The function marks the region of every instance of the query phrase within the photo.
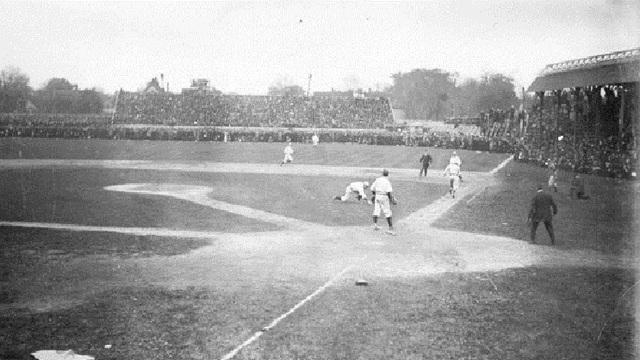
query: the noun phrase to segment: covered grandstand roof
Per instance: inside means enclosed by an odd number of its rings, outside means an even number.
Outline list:
[[[591,86],[609,84],[618,84],[640,82],[640,48],[599,55],[556,63],[547,65],[539,77],[537,77],[527,90],[531,92],[577,87]]]

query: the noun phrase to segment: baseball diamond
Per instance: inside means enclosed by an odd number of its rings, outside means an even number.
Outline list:
[[[5,2],[0,7],[0,283],[0,360],[166,360],[240,360],[287,359],[338,360],[497,359],[630,360],[640,358],[640,183],[638,177],[640,140],[640,44],[640,1],[629,0],[477,2],[468,0],[379,2],[310,0],[302,2],[163,1],[159,2]]]
[[[440,176],[417,177],[414,169],[393,168],[388,172],[402,203],[395,207],[397,236],[390,238],[372,231],[366,223],[371,209],[366,203],[331,201],[331,195],[344,186],[344,178],[376,178],[375,169],[348,166],[296,164],[284,168],[275,163],[186,162],[173,160],[70,160],[54,159],[7,159],[0,162],[4,198],[11,199],[0,212],[6,251],[17,258],[2,265],[9,272],[6,293],[12,295],[2,305],[2,312],[25,313],[21,319],[38,322],[37,318],[48,313],[75,323],[73,313],[89,319],[105,310],[91,310],[87,304],[124,306],[114,316],[133,316],[135,323],[147,323],[135,313],[176,318],[165,325],[182,332],[179,338],[188,339],[193,330],[183,322],[189,315],[197,334],[206,335],[208,345],[200,350],[219,358],[246,358],[265,351],[299,331],[311,335],[320,329],[293,330],[324,312],[331,302],[337,311],[365,320],[352,306],[359,303],[368,312],[380,306],[395,314],[397,308],[375,303],[418,281],[426,291],[444,292],[440,285],[434,288],[428,282],[453,285],[452,280],[476,287],[479,295],[445,295],[461,307],[466,296],[479,296],[476,301],[504,298],[519,281],[535,285],[535,279],[554,269],[595,269],[587,271],[630,271],[635,259],[585,243],[572,243],[562,234],[554,248],[526,244],[526,233],[515,237],[507,231],[466,230],[446,223],[474,206],[485,207],[487,199],[499,197],[510,172],[535,170],[504,156],[489,160],[483,171],[467,172],[454,200],[447,192],[448,178]],[[110,324],[108,343],[116,343],[116,353],[147,353],[113,337],[117,332],[135,334],[135,341],[144,342],[144,330],[119,330],[119,320]],[[336,315],[324,314],[316,324],[331,327],[343,322]],[[385,148],[365,146],[353,149],[364,157],[373,151],[385,152]],[[198,144],[181,143],[168,145],[186,150]],[[369,283],[365,290],[352,285],[363,278]],[[54,291],[47,290],[54,277],[59,288]],[[448,160],[447,150],[433,153]],[[32,146],[51,146],[36,139]],[[533,308],[547,309],[544,301]],[[193,308],[193,316],[180,310]],[[470,158],[483,154],[462,153]],[[160,250],[172,244],[173,250]],[[383,319],[369,318],[375,324]],[[483,222],[494,222],[490,215]],[[146,308],[153,303],[160,308]]]

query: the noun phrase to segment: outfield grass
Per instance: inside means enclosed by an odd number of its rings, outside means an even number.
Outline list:
[[[372,279],[369,287],[354,287],[351,282],[342,282],[299,310],[240,353],[237,359],[581,359],[632,359],[633,297],[626,290],[633,282],[633,274],[627,271],[586,268],[528,268],[494,273],[447,274],[426,278]],[[28,359],[25,354],[40,349],[73,349],[80,353],[89,353],[99,359],[186,359],[219,358],[245,340],[318,286],[314,283],[291,283],[284,287],[275,285],[229,291],[190,287],[176,291],[155,287],[121,288],[100,294],[81,305],[69,309],[44,313],[18,312],[0,315],[0,323],[11,328],[1,330],[0,355],[3,359]]]
[[[624,181],[620,182],[613,179],[584,175],[587,192],[592,197],[588,200],[569,199],[571,173],[561,172],[558,193],[551,193],[559,208],[558,214],[553,221],[558,247],[581,249],[586,248],[614,254],[633,254],[637,238],[637,231],[640,227],[640,220],[637,216],[640,212],[640,198],[634,182]],[[529,228],[526,221],[532,199],[535,194],[537,185],[542,183],[546,187],[548,170],[531,164],[512,162],[497,174],[499,182],[494,186],[485,189],[474,199],[464,199],[433,224],[436,226],[449,229],[498,235],[529,241]],[[543,224],[538,227],[536,239],[538,243],[549,244],[549,239]]]
[[[363,179],[277,175],[217,173],[189,173],[153,171],[93,169],[67,169],[6,170],[0,172],[0,196],[5,200],[0,205],[0,219],[7,221],[22,221],[64,223],[99,226],[140,227],[155,227],[232,232],[276,230],[278,226],[230,213],[202,206],[183,200],[159,196],[122,193],[103,190],[105,186],[129,183],[169,183],[206,186],[213,188],[209,197],[302,220],[328,225],[360,225],[369,223],[372,208],[364,202],[351,201],[344,203],[332,200],[337,195],[342,195],[349,182]],[[394,208],[396,220],[422,207],[446,193],[446,186],[426,183],[394,181],[396,194],[403,204]]]
[[[104,159],[194,161],[256,163],[278,163],[282,160],[285,143],[237,143],[164,141],[102,140],[77,140],[30,138],[0,138],[0,158],[13,159],[20,157],[30,159]],[[428,152],[433,158],[432,168],[444,169],[453,150],[436,148],[393,146],[379,146],[352,144],[327,143],[314,147],[309,144],[294,144],[294,162],[302,164],[333,165],[362,167],[415,168],[418,176],[420,165],[418,161],[423,153]],[[489,171],[507,158],[508,154],[503,154],[458,150],[465,171]]]
[[[158,227],[178,229],[202,230],[232,232],[263,231],[279,229],[276,225],[215,209],[198,205],[185,200],[165,197],[123,193],[103,190],[103,187],[131,182],[155,182],[178,181],[183,178],[198,182],[198,175],[181,175],[149,171],[127,171],[92,169],[36,169],[32,170],[9,170],[0,172],[0,195],[4,201],[0,202],[0,219],[7,221],[21,221],[63,223],[99,226],[138,227]]]
[[[0,289],[0,305],[18,304],[26,296],[24,283],[44,282],[51,281],[53,285],[65,286],[65,282],[74,282],[73,278],[66,279],[54,273],[55,265],[64,265],[75,260],[92,255],[112,257],[116,259],[139,258],[155,256],[172,256],[186,253],[190,251],[210,244],[209,240],[197,239],[178,239],[170,237],[138,236],[104,232],[91,232],[91,233],[42,229],[0,227],[0,242],[2,249],[0,256],[0,279],[3,285]]]

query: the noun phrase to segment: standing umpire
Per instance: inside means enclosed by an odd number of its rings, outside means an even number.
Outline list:
[[[424,153],[421,157],[419,161],[422,165],[422,166],[419,177],[424,173],[424,175],[426,178],[428,169],[432,161],[432,157],[428,154]]]
[[[552,217],[557,214],[557,206],[551,195],[543,191],[543,186],[539,184],[537,192],[532,201],[531,207],[527,221],[531,221],[531,243],[535,243],[535,237],[537,228],[540,222],[544,222],[546,228],[551,240],[551,245],[555,244],[555,239],[552,222]]]

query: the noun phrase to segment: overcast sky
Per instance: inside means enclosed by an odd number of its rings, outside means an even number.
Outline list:
[[[172,92],[188,86],[192,78],[208,78],[220,91],[244,94],[264,94],[269,86],[280,80],[307,87],[308,75],[312,74],[311,91],[341,89],[351,86],[374,88],[391,83],[390,74],[420,68],[439,68],[459,74],[460,78],[478,77],[485,72],[501,72],[513,77],[519,86],[528,86],[543,67],[549,63],[640,46],[640,0],[538,0],[530,1],[327,2],[322,1],[252,2],[166,2],[158,3],[128,2],[0,2],[0,67],[17,66],[31,78],[31,87],[40,88],[50,77],[64,77],[83,88],[96,87],[112,92],[120,88],[135,90],[163,72]]]

